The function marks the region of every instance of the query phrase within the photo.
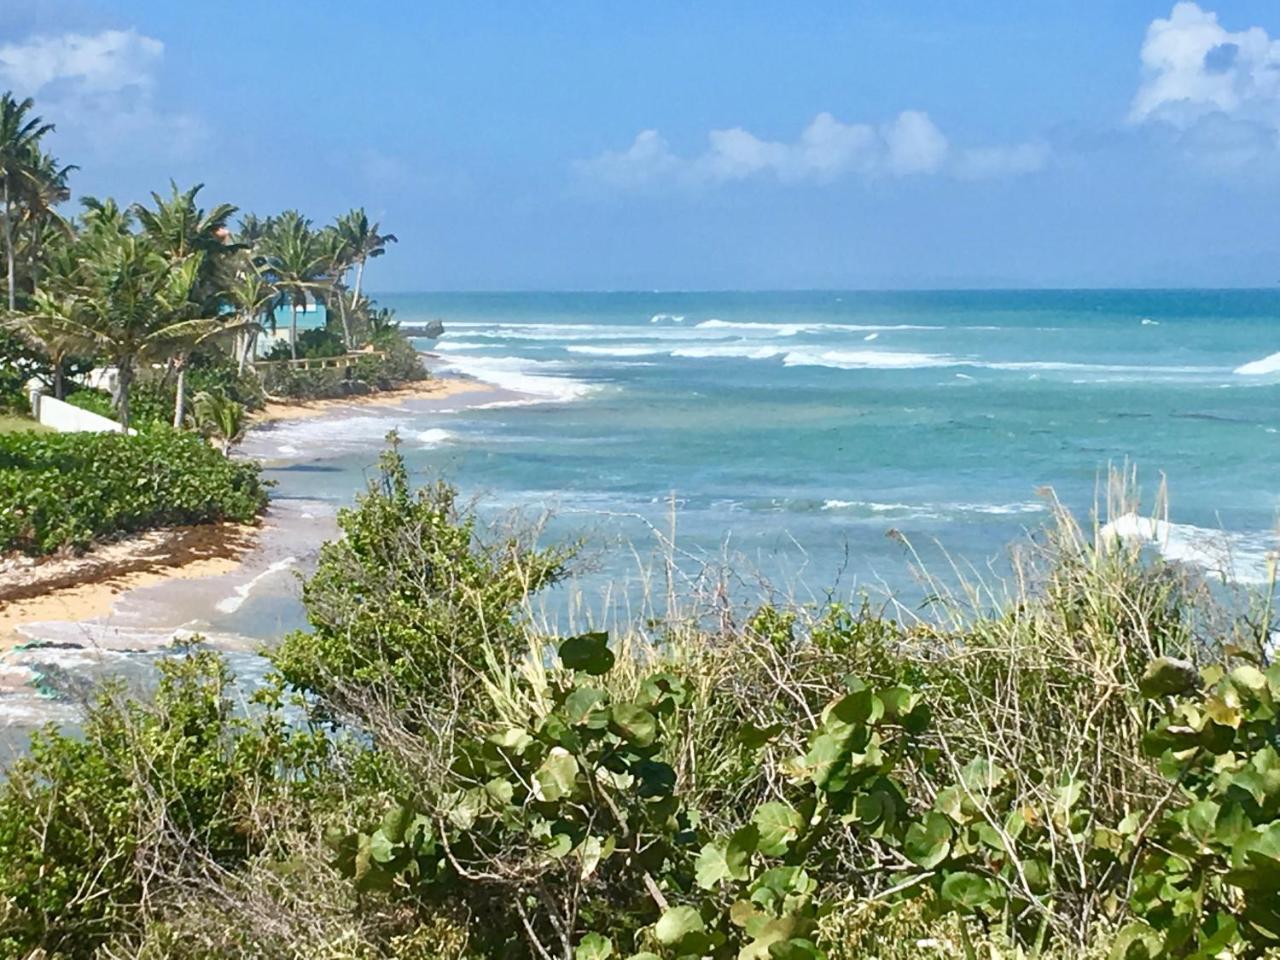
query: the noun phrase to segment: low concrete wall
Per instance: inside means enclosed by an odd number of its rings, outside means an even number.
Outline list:
[[[31,395],[33,414],[40,423],[50,427],[59,432],[122,432],[122,426],[118,422],[40,393],[34,391]]]

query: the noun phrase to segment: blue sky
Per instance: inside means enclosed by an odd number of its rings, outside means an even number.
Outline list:
[[[264,215],[294,205],[321,221],[361,204],[402,240],[369,277],[377,289],[672,289],[841,287],[1274,285],[1280,274],[1280,6],[1272,2],[911,2],[485,2],[373,4],[284,2],[200,4],[8,0],[0,27],[0,85],[36,97],[39,111],[58,124],[54,151],[80,166],[75,191],[135,200],[175,179]]]

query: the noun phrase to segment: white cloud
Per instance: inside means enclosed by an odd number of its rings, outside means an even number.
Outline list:
[[[134,31],[107,30],[95,35],[67,34],[55,37],[34,37],[21,44],[13,43],[0,46],[0,75],[9,86],[33,96],[39,96],[49,88],[70,90],[83,94],[117,93],[132,87],[146,88],[151,85],[152,71],[163,56],[164,45],[159,41]]]
[[[190,115],[161,112],[154,104],[155,73],[164,57],[164,43],[132,30],[105,30],[95,34],[68,33],[57,36],[34,36],[23,41],[0,44],[0,86],[36,99],[36,113],[57,126],[60,135],[68,135],[79,149],[108,149],[114,152],[130,144],[138,144],[150,152],[183,153],[205,137],[204,125]]]
[[[617,188],[634,189],[662,183],[711,184],[768,176],[785,183],[811,182],[826,183],[845,176],[900,177],[943,174],[971,179],[1022,174],[1042,168],[1049,158],[1047,148],[1033,144],[975,149],[956,149],[925,112],[905,111],[892,121],[878,126],[864,123],[847,124],[824,112],[816,116],[794,142],[764,140],[742,127],[709,131],[707,149],[695,157],[680,157],[656,130],[643,130],[626,150],[607,151],[578,165],[581,172],[592,179]]]
[[[1220,24],[1218,16],[1193,2],[1179,2],[1168,17],[1151,22],[1141,49],[1143,79],[1133,101],[1128,119],[1134,124],[1161,123],[1188,134],[1184,140],[1189,147],[1212,149],[1212,143],[1226,137],[1226,151],[1213,151],[1236,160],[1275,146],[1276,133],[1280,133],[1280,43],[1259,26],[1232,32]],[[1205,123],[1217,133],[1206,139]]]

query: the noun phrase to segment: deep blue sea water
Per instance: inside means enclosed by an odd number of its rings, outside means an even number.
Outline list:
[[[115,673],[132,653],[83,668],[84,650],[110,643],[125,649],[154,647],[177,622],[246,651],[303,622],[290,565],[307,566],[294,541],[331,535],[333,509],[349,503],[372,469],[387,430],[397,428],[415,478],[446,477],[487,517],[554,512],[545,539],[585,539],[582,585],[589,609],[615,579],[635,583],[674,521],[679,566],[690,573],[704,560],[730,559],[746,594],[758,591],[757,578],[802,596],[887,587],[911,598],[922,591],[899,532],[943,575],[948,560],[1000,572],[1008,546],[1048,520],[1044,487],[1086,519],[1109,465],[1136,464],[1149,505],[1162,477],[1168,480],[1170,525],[1153,528],[1163,552],[1248,584],[1266,581],[1280,501],[1280,291],[1178,291],[400,294],[379,297],[407,324],[443,320],[445,337],[419,343],[437,368],[504,388],[495,394],[354,410],[342,419],[286,423],[250,437],[246,452],[266,458],[283,527],[247,580],[208,585],[202,612],[156,620],[156,609],[196,589],[178,585],[137,600],[111,626],[45,631],[48,638],[73,645],[71,669]],[[56,650],[25,653],[27,667],[41,673]],[[239,654],[238,670],[257,670],[252,655]]]

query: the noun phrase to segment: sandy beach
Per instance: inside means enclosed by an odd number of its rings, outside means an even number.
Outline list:
[[[256,544],[258,528],[235,524],[204,524],[195,526],[152,531],[97,547],[83,556],[51,559],[38,563],[10,559],[0,566],[0,653],[24,641],[18,630],[22,625],[53,620],[78,622],[107,614],[119,596],[127,591],[174,579],[192,579],[222,575],[235,570],[243,556]]]
[[[297,402],[268,402],[263,410],[253,413],[252,418],[253,425],[262,425],[280,421],[311,419],[335,414],[345,409],[394,405],[406,400],[419,399],[439,400],[463,393],[495,390],[489,385],[473,380],[432,378],[398,388],[367,395]]]

